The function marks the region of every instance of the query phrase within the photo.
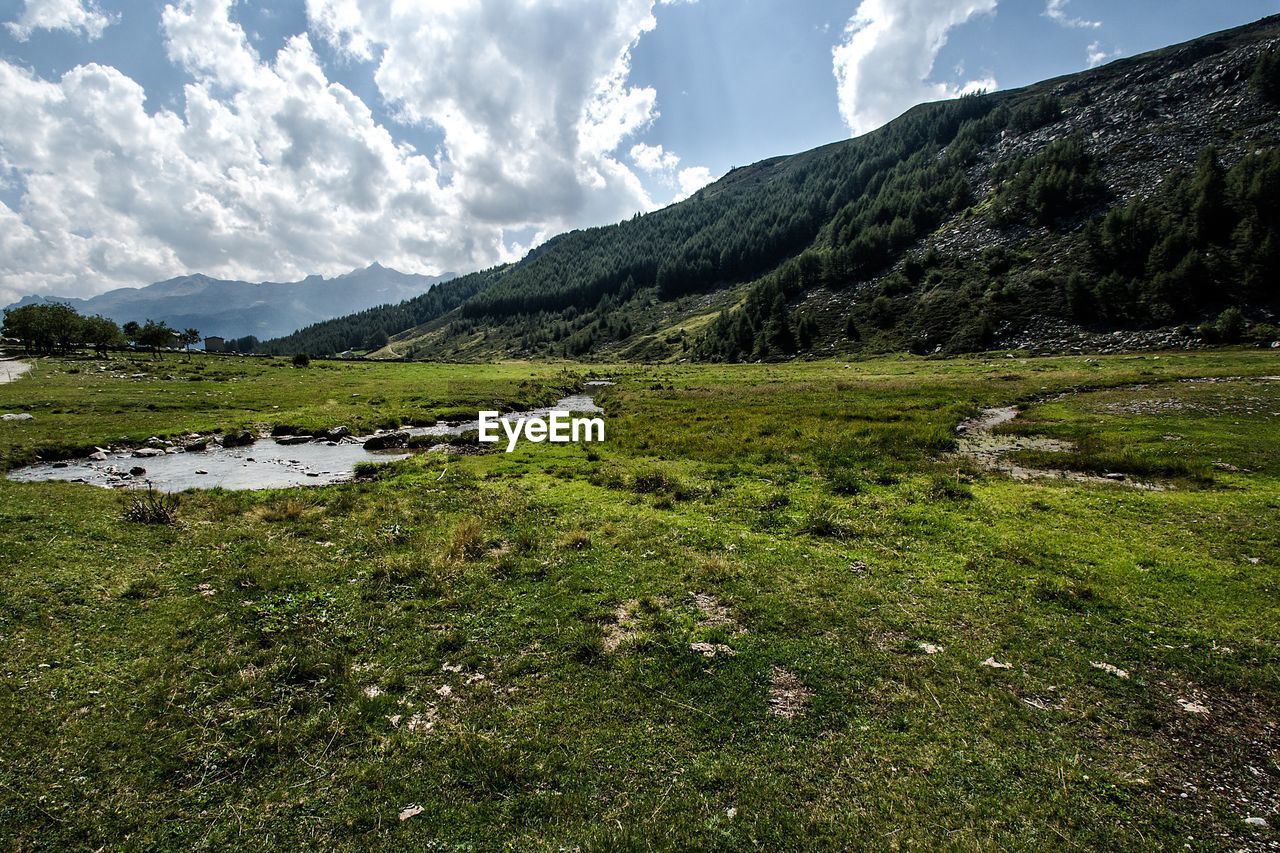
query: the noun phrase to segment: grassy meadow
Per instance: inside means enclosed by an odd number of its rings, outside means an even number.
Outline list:
[[[183,493],[174,525],[126,522],[121,494],[73,483],[0,484],[0,847],[26,849],[291,847],[336,849],[579,848],[1267,849],[1280,841],[1280,392],[1280,357],[1263,350],[1099,357],[884,358],[771,365],[353,364],[229,358],[39,359],[30,375],[0,388],[0,412],[31,412],[33,421],[0,423],[3,466],[117,442],[232,428],[373,428],[498,407],[544,404],[593,375],[617,380],[598,395],[609,430],[602,446],[522,445],[514,454],[416,455],[355,482],[309,490]],[[1073,453],[1022,452],[1027,464],[1148,479],[1160,490],[1061,479],[1013,480],[956,455],[956,425],[985,407],[1016,403],[1025,413],[1000,432],[1072,441]]]

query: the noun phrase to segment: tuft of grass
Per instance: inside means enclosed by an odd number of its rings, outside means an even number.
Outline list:
[[[971,500],[974,496],[972,488],[967,484],[962,482],[956,475],[940,473],[935,473],[930,476],[925,489],[927,497],[936,501],[950,501],[954,502]]]
[[[449,537],[447,553],[450,559],[455,562],[463,562],[476,559],[484,554],[486,547],[486,538],[484,525],[478,518],[470,517],[461,520],[454,526]]]
[[[162,594],[163,587],[158,577],[153,574],[149,574],[137,578],[131,579],[120,593],[121,598],[132,600],[142,600],[156,598]]]
[[[590,535],[586,531],[579,529],[574,529],[561,536],[557,542],[557,546],[563,550],[587,550],[591,548],[592,542]]]
[[[824,501],[820,501],[809,509],[805,514],[800,527],[801,531],[810,535],[825,538],[842,538],[849,534],[849,522],[834,504]]]
[[[180,500],[178,495],[156,491],[149,485],[146,492],[131,492],[126,496],[123,514],[125,520],[136,523],[158,525],[168,525],[176,523]]]
[[[276,523],[298,521],[316,512],[317,508],[304,500],[292,497],[279,499],[259,508],[258,517],[267,522]]]

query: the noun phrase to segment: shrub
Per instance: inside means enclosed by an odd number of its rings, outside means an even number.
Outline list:
[[[297,368],[305,368],[310,366],[310,358],[308,354],[304,353],[297,353],[292,358],[292,365]]]
[[[1217,334],[1220,340],[1226,343],[1236,343],[1242,339],[1247,326],[1244,316],[1240,309],[1234,306],[1228,308],[1221,313],[1215,322]]]
[[[123,513],[124,517],[127,521],[145,524],[174,524],[177,519],[177,511],[180,503],[178,495],[155,491],[151,485],[146,492],[134,492],[127,496]]]

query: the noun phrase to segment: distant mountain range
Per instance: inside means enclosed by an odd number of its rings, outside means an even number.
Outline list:
[[[154,320],[163,321],[176,329],[195,328],[205,336],[275,338],[321,321],[420,296],[438,284],[450,280],[455,274],[432,276],[404,273],[375,264],[330,279],[315,274],[300,281],[286,283],[221,280],[200,274],[179,277],[138,288],[122,288],[85,299],[50,296],[27,296],[13,306],[57,302],[70,305],[86,316],[99,314],[119,322]]]

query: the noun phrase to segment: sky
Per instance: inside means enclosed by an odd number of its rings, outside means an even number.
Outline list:
[[[283,281],[341,273],[376,262],[410,273],[466,272],[518,258],[543,240],[568,229],[612,223],[683,199],[735,167],[869,132],[916,104],[979,89],[1010,89],[1280,13],[1278,0],[613,0],[0,0],[0,306],[28,294],[82,296],[198,272],[224,278]]]

